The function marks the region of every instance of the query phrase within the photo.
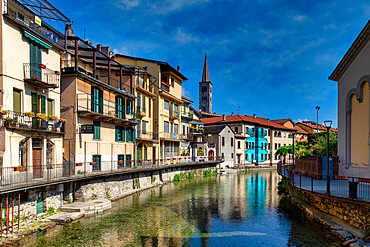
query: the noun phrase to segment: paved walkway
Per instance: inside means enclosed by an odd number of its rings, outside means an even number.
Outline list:
[[[309,177],[301,176],[298,174],[294,174],[294,186],[307,190],[325,194],[326,190],[327,182],[325,177],[321,180],[313,179]],[[349,185],[350,183],[346,180],[330,180],[330,194],[334,196],[349,198]],[[359,200],[370,201],[370,183],[359,182],[357,185],[357,199]],[[282,170],[282,175],[288,177],[288,170]]]

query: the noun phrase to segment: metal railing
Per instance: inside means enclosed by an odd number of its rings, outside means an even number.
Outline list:
[[[96,97],[90,94],[85,93],[77,94],[77,101],[78,111],[85,111],[98,113],[109,117],[113,117],[121,119],[129,119],[134,118],[135,113],[133,109],[129,109],[129,106],[121,105],[111,101]]]
[[[171,111],[170,109],[170,118],[179,118],[179,112],[177,111]]]
[[[157,140],[158,138],[158,134],[157,132],[153,132],[143,131],[137,130],[137,134],[136,138],[142,139],[153,140]]]
[[[28,186],[70,179],[72,180],[91,176],[113,174],[123,171],[135,168],[154,168],[162,166],[167,166],[191,163],[192,162],[200,162],[219,161],[215,159],[209,160],[208,158],[194,161],[189,156],[183,157],[180,156],[176,157],[172,157],[163,159],[149,160],[142,160],[138,161],[130,160],[103,161],[98,164],[94,162],[87,162],[75,163],[66,161],[62,164],[39,165],[15,167],[0,167],[0,191],[15,187]]]
[[[60,81],[60,72],[58,71],[54,71],[48,68],[44,65],[43,64],[29,63],[25,63],[23,64],[24,74],[24,79],[28,81],[38,82],[41,85],[39,86],[55,88],[59,87]]]
[[[86,63],[81,61],[82,60],[77,60],[77,72],[76,70],[75,61],[76,60],[73,59],[69,60],[62,60],[61,64],[62,72],[65,73],[71,73],[78,72],[85,75],[86,76],[97,80],[118,90],[132,94],[134,92],[132,87],[104,73],[97,69],[95,69],[91,66]]]
[[[60,120],[43,120],[39,119],[36,117],[31,117],[26,115],[25,113],[9,111],[5,111],[8,113],[0,116],[1,126],[3,126],[9,128],[14,128],[27,130],[31,130],[46,131],[55,132],[63,134],[64,132],[64,123],[60,122]]]
[[[366,201],[370,201],[370,179],[357,177],[336,175],[332,175],[309,172],[300,171],[294,170],[294,165],[283,165],[279,162],[277,166],[277,172],[282,176],[288,179],[291,185],[298,188],[309,191],[314,192],[325,194],[327,195],[360,200]],[[328,194],[327,187],[327,176],[329,176],[329,192]]]
[[[181,114],[182,117],[186,118],[193,119],[193,114],[190,112],[186,112],[182,111]]]
[[[179,140],[181,139],[181,135],[180,134],[172,133],[164,132],[160,132],[159,135],[160,138],[168,139]]]
[[[136,86],[137,86],[143,89],[152,93],[153,93],[153,86],[150,85],[150,82],[146,82],[143,80],[136,80]]]

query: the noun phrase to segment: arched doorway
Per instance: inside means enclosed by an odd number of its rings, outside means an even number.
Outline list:
[[[215,157],[214,152],[213,150],[210,150],[208,154],[208,159],[211,161],[215,160],[214,159],[214,155]]]

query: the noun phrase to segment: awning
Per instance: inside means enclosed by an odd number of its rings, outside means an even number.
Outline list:
[[[53,46],[45,42],[39,38],[29,32],[25,30],[24,29],[24,33],[25,37],[26,37],[39,44],[44,47],[48,49],[51,49],[52,47]]]

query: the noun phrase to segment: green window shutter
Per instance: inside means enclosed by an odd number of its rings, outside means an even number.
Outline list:
[[[45,115],[46,111],[46,97],[44,96],[39,97],[41,98],[41,113],[44,113]]]
[[[136,133],[134,129],[132,129],[132,142],[136,142]]]
[[[122,141],[124,141],[125,143],[126,139],[126,128],[124,127],[123,126],[121,130],[122,132]]]
[[[99,88],[99,113],[103,114],[103,90],[100,90]]]
[[[119,132],[118,134],[119,130],[118,126],[115,126],[115,141],[119,141],[118,138]]]
[[[146,107],[145,100],[146,102],[145,97],[143,94],[142,99],[142,108],[145,113],[146,109]]]
[[[21,90],[13,89],[13,111],[17,113],[20,113],[21,111],[21,92],[22,92]]]
[[[38,113],[38,94],[33,92],[31,93],[32,103],[32,112],[37,113]]]
[[[94,130],[93,139],[98,140],[100,139],[100,123],[99,121],[95,121],[93,122],[94,128]]]

